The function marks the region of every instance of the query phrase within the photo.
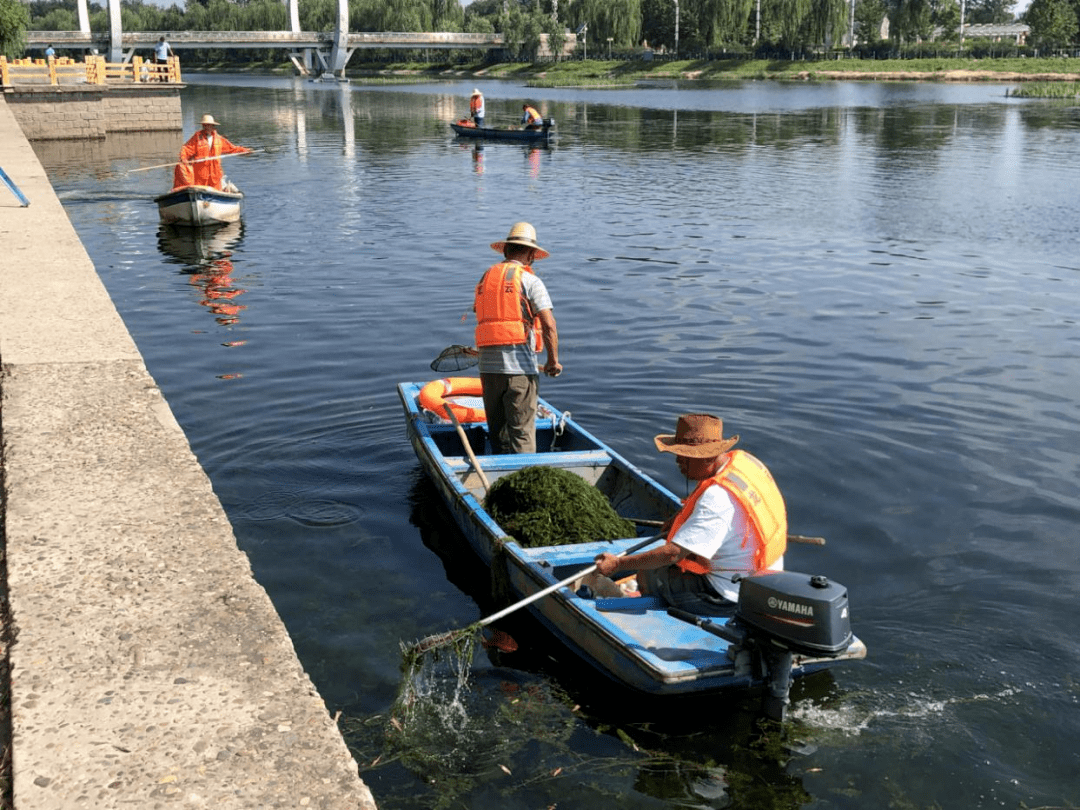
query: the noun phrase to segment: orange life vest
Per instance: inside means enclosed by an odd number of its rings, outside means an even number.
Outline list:
[[[527,126],[540,126],[544,123],[542,117],[536,109],[530,106],[525,108],[523,112],[523,123]]]
[[[538,352],[543,348],[542,338],[538,317],[532,312],[531,307],[522,290],[521,276],[523,272],[533,273],[532,268],[515,261],[504,261],[489,268],[476,287],[474,307],[478,322],[475,333],[477,347],[501,345],[518,345],[526,343],[527,337],[526,325],[531,323],[534,331],[534,350]]]
[[[754,543],[754,570],[767,569],[785,553],[787,532],[786,511],[782,496],[767,468],[760,460],[743,450],[732,450],[719,471],[713,476],[702,481],[686,501],[673,522],[667,538],[668,544],[692,512],[698,500],[711,485],[718,484],[733,496],[748,516],[748,530],[742,541],[743,549],[750,542]],[[709,561],[697,555],[692,555],[676,563],[684,570],[704,575],[710,571]]]
[[[484,104],[482,96],[477,95],[470,98],[470,113],[474,115],[479,113],[482,114],[484,109]]]

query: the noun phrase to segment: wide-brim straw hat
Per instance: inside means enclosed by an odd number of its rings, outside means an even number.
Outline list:
[[[678,419],[675,435],[657,435],[654,440],[657,448],[660,452],[671,452],[683,457],[696,458],[712,458],[727,452],[740,440],[738,435],[725,439],[723,435],[723,424],[720,418],[707,414],[683,414]]]
[[[471,96],[474,96],[481,95],[481,91],[478,89],[474,88],[473,92],[472,90]]]
[[[219,123],[215,120],[213,116],[209,114],[206,114],[201,117],[200,125],[208,125],[219,126]]]
[[[500,253],[504,252],[506,245],[513,244],[529,247],[536,251],[534,259],[545,259],[551,254],[536,244],[536,232],[534,227],[526,222],[518,222],[513,225],[508,236],[505,240],[491,243],[492,249]]]

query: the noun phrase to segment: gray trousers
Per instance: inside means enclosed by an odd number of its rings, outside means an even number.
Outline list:
[[[536,453],[535,423],[538,399],[538,375],[513,375],[481,373],[480,377],[482,385],[485,410],[493,452],[497,454],[514,453]]]
[[[675,565],[671,565],[655,569],[639,571],[637,576],[639,590],[646,595],[658,596],[668,605],[700,616],[729,617],[733,615],[737,606],[718,594],[704,575],[687,572]]]

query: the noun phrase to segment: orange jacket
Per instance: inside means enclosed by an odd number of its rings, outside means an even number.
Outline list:
[[[534,108],[530,106],[526,106],[523,111],[522,122],[525,126],[534,126],[538,127],[543,125],[543,119],[539,112]]]
[[[226,154],[242,153],[251,151],[244,147],[234,145],[219,133],[215,133],[212,145],[203,130],[198,130],[182,147],[180,153],[180,161],[194,161]],[[174,188],[190,185],[201,185],[221,189],[224,174],[219,160],[206,160],[190,165],[178,164],[174,171]]]
[[[522,291],[521,274],[525,272],[532,273],[531,267],[512,261],[504,261],[489,268],[476,286],[474,308],[478,322],[475,333],[477,347],[500,345],[517,345],[526,343],[527,324],[532,324],[535,337],[534,349],[538,352],[542,350],[542,338],[537,319]]]
[[[742,547],[753,541],[755,570],[763,570],[777,561],[785,553],[787,532],[786,511],[782,496],[767,468],[755,457],[743,450],[732,450],[721,468],[714,476],[702,481],[686,501],[674,520],[667,538],[669,543],[692,512],[698,500],[711,485],[722,485],[736,500],[748,516],[748,535],[743,538]],[[685,558],[677,563],[684,570],[700,574],[708,573],[710,569],[707,563],[698,562],[703,558],[696,556],[692,559]]]

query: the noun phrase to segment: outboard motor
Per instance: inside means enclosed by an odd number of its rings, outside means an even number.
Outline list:
[[[727,624],[719,625],[707,618],[674,609],[668,611],[671,615],[694,624],[733,643],[737,651],[745,649],[757,655],[765,671],[768,686],[764,709],[767,717],[783,722],[788,704],[793,660],[795,655],[823,658],[836,657],[852,644],[847,589],[823,576],[789,571],[762,571],[739,578],[740,592],[735,616]]]

